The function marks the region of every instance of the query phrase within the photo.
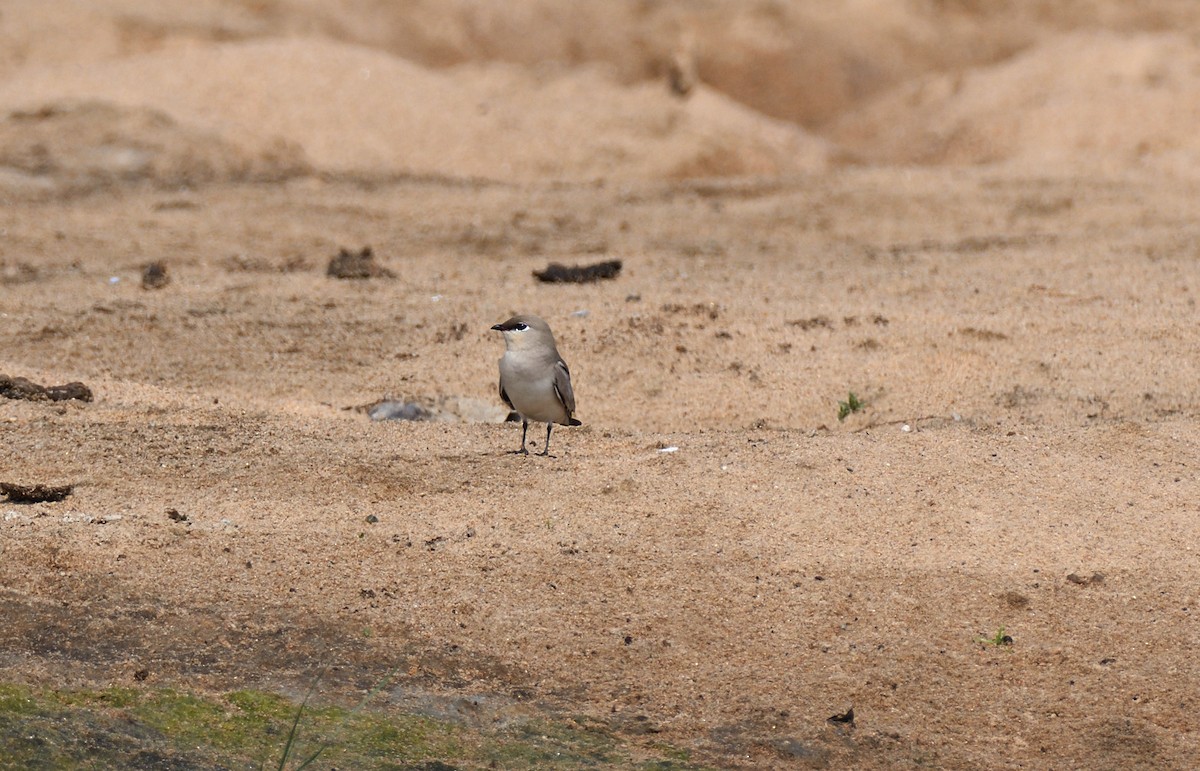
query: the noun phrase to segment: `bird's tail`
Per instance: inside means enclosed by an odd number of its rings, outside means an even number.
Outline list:
[[[581,421],[577,419],[572,417],[569,420],[568,426],[578,426],[583,425]]]

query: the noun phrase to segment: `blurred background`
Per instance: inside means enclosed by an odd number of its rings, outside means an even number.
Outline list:
[[[813,173],[850,164],[1006,164],[1024,168],[1114,172],[1139,166],[1188,175],[1200,158],[1200,6],[1190,0],[850,0],[833,4],[780,0],[608,0],[599,4],[555,0],[340,0],[7,0],[0,8],[0,192],[78,189],[130,179],[173,185],[319,174],[369,179],[421,175],[507,180],[677,179],[692,177]]]

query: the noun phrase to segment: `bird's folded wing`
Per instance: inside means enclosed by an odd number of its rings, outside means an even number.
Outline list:
[[[568,413],[569,418],[575,411],[575,400],[569,370],[564,361],[560,360],[554,366],[554,387],[556,394]]]
[[[507,395],[504,386],[503,379],[501,379],[499,383],[499,395],[506,405],[507,404],[510,410],[516,410],[512,402]]]

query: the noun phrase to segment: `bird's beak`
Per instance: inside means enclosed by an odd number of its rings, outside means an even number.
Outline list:
[[[504,331],[503,329],[503,325],[501,324],[496,324],[491,327],[491,330],[500,331]]]

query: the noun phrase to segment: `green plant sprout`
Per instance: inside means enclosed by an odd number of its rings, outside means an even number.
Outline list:
[[[838,418],[839,422],[843,421],[851,414],[856,413],[865,408],[866,404],[857,397],[855,393],[850,391],[847,400],[838,402]]]
[[[981,636],[976,638],[976,642],[997,647],[1013,645],[1013,638],[1005,632],[1005,628],[1001,625],[993,637],[985,637]]]

